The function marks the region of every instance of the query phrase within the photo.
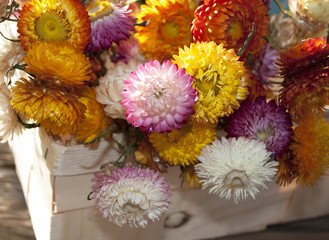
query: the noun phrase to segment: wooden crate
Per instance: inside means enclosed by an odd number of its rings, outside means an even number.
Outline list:
[[[38,240],[61,240],[74,239],[85,240],[93,239],[97,240],[122,239],[160,239],[165,240],[210,238],[264,229],[269,224],[278,223],[329,214],[329,190],[327,186],[329,182],[329,177],[325,177],[314,188],[303,188],[294,183],[287,187],[280,187],[270,182],[268,189],[261,191],[256,197],[256,201],[250,198],[236,205],[231,201],[222,200],[200,189],[180,188],[179,168],[170,168],[169,173],[165,175],[172,189],[171,205],[167,214],[158,222],[149,224],[145,229],[135,229],[128,226],[120,228],[104,219],[94,206],[95,202],[86,200],[93,186],[91,181],[94,172],[99,170],[100,165],[112,159],[116,159],[119,153],[115,146],[107,141],[103,140],[94,149],[81,145],[67,147],[55,142],[41,129],[24,130],[24,134],[15,137],[9,144],[14,155],[17,171],[30,213],[35,234]]]

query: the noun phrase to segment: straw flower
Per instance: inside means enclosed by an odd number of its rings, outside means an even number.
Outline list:
[[[23,115],[25,115],[28,120],[32,120],[43,127],[50,133],[57,135],[73,134],[76,130],[80,122],[84,117],[85,105],[78,100],[79,96],[75,92],[70,92],[63,87],[53,85],[52,82],[47,82],[43,80],[33,79],[28,80],[22,79],[17,81],[11,90],[11,104],[16,111]]]
[[[329,137],[329,124],[325,117],[325,116],[308,111],[303,113],[303,117],[297,121],[298,126],[296,127],[293,138],[292,136],[293,141],[289,148],[293,154],[293,163],[297,169],[296,176],[297,174],[297,180],[301,185],[312,186],[316,184],[316,181],[320,179],[322,175],[325,175],[329,165],[329,149],[328,145]]]
[[[18,122],[17,116],[16,112],[10,104],[10,92],[8,88],[4,85],[2,85],[0,89],[0,135],[1,143],[4,143],[12,139],[15,134],[17,135],[21,134],[23,126]]]
[[[168,133],[154,133],[149,135],[149,140],[152,144],[156,151],[162,159],[170,164],[175,165],[188,166],[197,163],[197,156],[201,154],[201,149],[206,145],[211,143],[216,137],[217,130],[216,129],[216,125],[209,122],[204,124],[194,121],[189,120],[186,124],[185,123],[179,131],[175,129]]]
[[[79,1],[75,0],[32,0],[24,5],[21,11],[20,18],[17,25],[18,25],[19,38],[21,39],[21,43],[26,51],[34,41],[39,41],[61,40],[69,42],[79,49],[83,50],[90,40],[90,20],[84,6]]]
[[[240,101],[245,100],[248,94],[249,75],[239,58],[232,49],[228,50],[223,47],[223,44],[217,45],[213,42],[193,43],[188,47],[186,45],[184,48],[179,50],[179,55],[173,55],[174,61],[180,68],[185,68],[187,73],[194,77],[193,85],[198,91],[199,99],[195,105],[195,114],[191,117],[194,119],[201,122],[208,122],[217,123],[219,117],[227,116],[240,107]]]
[[[236,53],[240,47],[241,48],[252,28],[252,23],[255,22],[255,33],[245,52],[241,57],[243,58],[246,56],[246,52],[250,52],[254,55],[258,55],[262,48],[266,43],[265,39],[262,38],[268,34],[268,26],[269,18],[267,15],[267,9],[262,0],[205,0],[203,4],[199,6],[195,12],[195,19],[193,20],[191,29],[193,36],[195,42],[200,41],[214,41],[218,45],[222,43],[227,49],[233,49]]]
[[[86,81],[90,79],[91,67],[87,57],[83,53],[82,51],[76,48],[70,43],[63,41],[52,41],[48,43],[44,41],[39,41],[32,44],[24,60],[28,66],[24,69],[29,73],[34,75],[41,79],[53,79],[53,83],[57,85],[62,84],[73,86],[83,85]]]
[[[284,77],[283,87],[280,91],[279,99],[281,104],[287,108],[291,114],[301,115],[305,107],[314,111],[323,111],[324,107],[329,104],[329,93],[328,89],[329,85],[329,68],[328,66],[329,60],[328,56],[329,52],[329,45],[327,44],[325,39],[315,38],[309,38],[281,53],[278,63],[280,70],[281,76]]]
[[[249,195],[254,198],[260,189],[267,188],[265,183],[272,180],[276,173],[277,169],[273,167],[278,164],[276,161],[268,162],[270,156],[270,152],[266,151],[266,147],[264,143],[258,141],[253,139],[248,139],[244,137],[238,138],[222,138],[221,140],[215,139],[212,144],[204,147],[200,156],[197,157],[200,163],[195,166],[195,170],[203,189],[209,189],[209,194],[215,194],[222,198],[230,199],[232,196],[235,203],[238,203],[239,199],[246,199]]]
[[[185,45],[189,45],[192,41],[192,35],[190,31],[190,23],[192,23],[194,11],[196,7],[193,0],[157,0],[159,1],[146,0],[146,5],[142,5],[140,13],[136,14],[137,22],[150,21],[147,26],[136,26],[136,32],[135,36],[138,40],[139,45],[146,58],[156,59],[162,62],[164,59],[170,59],[173,54],[177,54],[179,47],[183,47]]]
[[[312,22],[319,22],[328,24],[329,22],[329,0],[297,0],[297,9],[298,15]]]
[[[162,65],[156,60],[150,61],[143,66],[140,65],[137,70],[129,75],[129,80],[125,80],[124,92],[121,93],[124,98],[120,103],[127,109],[126,113],[127,119],[134,127],[138,127],[148,133],[157,132],[159,133],[168,132],[174,129],[180,129],[183,123],[194,111],[193,106],[198,99],[196,90],[192,87],[193,77],[186,73],[184,68],[178,69],[177,65],[173,64],[168,60],[164,61]]]
[[[134,29],[133,22],[133,17],[129,15],[130,10],[127,10],[129,6],[125,6],[121,7],[120,5],[113,4],[107,1],[99,1],[101,2],[96,2],[87,7],[86,10],[88,11],[89,17],[91,21],[91,43],[87,47],[87,51],[92,51],[96,52],[102,49],[107,49],[111,47],[112,43],[116,43],[118,44],[120,40],[127,40],[131,33]]]
[[[76,130],[73,135],[76,137],[77,141],[89,142],[93,140],[97,137],[107,128],[109,124],[113,123],[111,119],[107,119],[104,112],[103,107],[96,99],[96,95],[95,88],[85,87],[77,90],[79,97],[79,102],[85,105],[86,109],[82,118]]]
[[[124,83],[129,77],[130,73],[136,71],[140,63],[132,59],[127,65],[122,62],[116,64],[115,68],[108,70],[106,76],[99,78],[99,86],[96,87],[96,100],[105,106],[104,110],[106,115],[116,119],[117,118],[126,119],[126,108],[121,105],[121,102],[124,98],[120,95],[124,90]]]
[[[1,84],[8,79],[6,79],[6,74],[8,70],[16,64],[18,64],[22,63],[23,59],[23,57],[27,54],[21,46],[19,42],[13,42],[8,40],[1,36],[0,37],[0,84]],[[17,27],[16,22],[10,21],[5,21],[0,24],[0,31],[3,35],[9,39],[15,40],[18,38]],[[10,78],[13,74],[13,71],[12,71],[8,73]]]
[[[124,166],[126,167],[114,169],[110,175],[103,172],[95,173],[95,177],[93,180],[96,184],[93,189],[96,199],[96,205],[103,217],[120,226],[127,224],[131,226],[145,228],[149,221],[153,222],[159,219],[162,214],[167,211],[170,203],[169,198],[171,194],[168,185],[163,177],[159,177],[159,173],[147,168],[137,168],[129,166]]]
[[[250,139],[256,139],[266,144],[267,151],[271,152],[276,156],[280,155],[288,146],[290,142],[290,138],[292,135],[292,123],[290,115],[287,113],[285,108],[281,106],[277,106],[274,100],[267,102],[264,97],[257,97],[254,102],[247,100],[242,104],[240,109],[234,112],[229,119],[229,124],[226,130],[228,133],[228,137],[238,137],[243,136]]]

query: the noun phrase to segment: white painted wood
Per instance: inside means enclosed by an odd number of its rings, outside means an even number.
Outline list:
[[[94,184],[90,181],[93,175],[92,168],[83,173],[81,166],[86,166],[87,162],[81,163],[81,157],[89,154],[92,150],[85,148],[73,151],[69,148],[61,148],[48,138],[40,137],[40,130],[26,130],[23,135],[16,137],[9,144],[13,152],[18,173],[27,202],[36,236],[38,240],[93,239],[97,240],[120,239],[160,239],[165,240],[210,238],[264,229],[266,225],[328,214],[329,210],[329,176],[324,177],[314,188],[302,188],[294,183],[287,187],[279,187],[273,183],[269,184],[268,189],[261,191],[256,197],[256,201],[250,198],[236,205],[231,201],[222,200],[199,189],[180,188],[179,168],[170,168],[169,173],[165,175],[172,188],[173,194],[171,198],[172,203],[166,216],[162,218],[160,222],[150,224],[146,229],[137,229],[126,227],[120,228],[104,219],[93,206],[94,201],[87,201],[87,196]],[[166,217],[181,215],[185,214],[189,216],[188,221],[178,228],[165,228]],[[70,156],[69,163],[74,175],[67,170],[63,173],[65,166],[65,156]],[[45,147],[58,148],[45,158]],[[77,166],[72,163],[73,159],[78,159]],[[94,163],[95,158],[89,158],[92,164]],[[63,154],[57,158],[56,154]]]
[[[74,175],[94,172],[99,170],[100,166],[105,163],[118,159],[121,154],[121,152],[117,146],[113,141],[102,138],[98,144],[94,145],[86,145],[80,144],[72,146],[63,146],[60,142],[56,142],[41,128],[35,131],[39,136],[37,140],[40,144],[40,155],[45,157],[46,163],[52,174],[57,176]],[[121,142],[123,138],[123,134],[114,134],[114,138],[118,141]]]

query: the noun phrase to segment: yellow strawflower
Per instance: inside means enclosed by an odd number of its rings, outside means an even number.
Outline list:
[[[201,154],[201,150],[204,146],[209,144],[215,139],[217,130],[216,129],[216,125],[209,122],[205,124],[193,121],[188,121],[185,125],[184,123],[181,130],[174,129],[168,133],[153,133],[149,135],[149,140],[152,144],[156,151],[162,159],[170,164],[177,165],[186,166],[197,163],[197,156]]]
[[[199,94],[199,99],[195,105],[194,104],[195,114],[192,116],[196,121],[217,123],[219,117],[227,116],[240,107],[240,101],[245,100],[248,95],[249,75],[243,65],[244,63],[238,60],[239,58],[232,49],[228,50],[224,48],[222,44],[218,45],[213,42],[199,42],[190,44],[190,47],[185,46],[184,49],[179,49],[179,55],[173,56],[174,62],[181,68],[185,68],[187,73],[194,77],[194,82],[192,86],[198,90]]]
[[[29,81],[25,79],[21,79],[14,84],[16,85],[12,87],[11,98],[11,104],[16,111],[25,116],[30,120],[32,120],[39,124],[50,133],[56,135],[60,135],[71,134],[75,132],[80,122],[84,117],[85,105],[78,100],[79,96],[75,93],[67,91],[65,88],[56,86],[50,82],[37,80],[38,79],[30,79]]]

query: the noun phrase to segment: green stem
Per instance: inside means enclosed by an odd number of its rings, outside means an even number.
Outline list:
[[[267,82],[263,82],[263,84],[269,85],[273,84],[282,85],[282,82],[276,82],[271,81]]]
[[[24,123],[18,114],[17,113],[17,117],[18,121],[26,128],[29,129],[36,128],[40,126],[40,124],[33,124],[35,123],[32,124]]]
[[[95,192],[93,191],[92,191],[88,194],[87,199],[89,201],[93,199],[95,198],[91,196],[93,195],[92,194]]]
[[[236,55],[238,56],[242,56],[242,55],[245,51],[247,47],[252,39],[255,33],[255,24],[253,21],[252,26],[252,28],[245,41],[242,47],[237,51]]]
[[[148,25],[151,20],[151,17],[149,20],[137,23],[133,23],[134,26],[139,26],[144,27]]]
[[[111,138],[118,146],[120,150],[121,148],[121,150],[125,148],[125,146],[123,145],[114,138],[112,134],[111,133]]]
[[[100,166],[100,169],[104,169],[106,165],[107,166],[109,164],[115,164],[113,165],[119,164],[119,162],[121,159],[125,154],[126,153],[122,153],[119,157],[115,162],[110,161]]]
[[[7,78],[8,76],[8,74],[9,72],[14,70],[17,69],[21,70],[27,73],[25,70],[24,68],[29,65],[25,64],[20,64],[22,65],[18,64],[16,64],[8,70],[6,74]],[[11,79],[8,84],[8,86],[11,85]],[[28,73],[30,76],[34,77],[34,75]]]
[[[102,69],[101,72],[103,75],[103,76],[107,73],[107,69],[104,63],[104,61],[101,57],[100,55],[102,54],[100,53],[101,54],[96,54],[95,56],[97,60],[98,60],[101,65]]]
[[[97,142],[98,141],[104,136],[108,133],[112,133],[113,131],[116,127],[116,125],[112,125],[107,128],[107,129],[100,133],[100,135],[98,136],[93,140],[89,142],[78,142],[78,143],[87,145],[88,144],[92,144]]]
[[[274,1],[282,13],[283,13],[291,18],[293,18],[293,16],[292,12],[285,9],[284,8],[279,1],[280,0],[274,0]]]
[[[14,19],[3,17],[0,18],[4,21],[9,21],[18,22],[19,19]],[[16,16],[16,18],[17,18],[17,17]]]
[[[2,32],[0,32],[1,36],[7,40],[9,41],[16,42],[20,42],[19,38],[18,40],[16,40],[10,39],[4,36]],[[16,21],[16,20],[15,19],[15,21]]]

